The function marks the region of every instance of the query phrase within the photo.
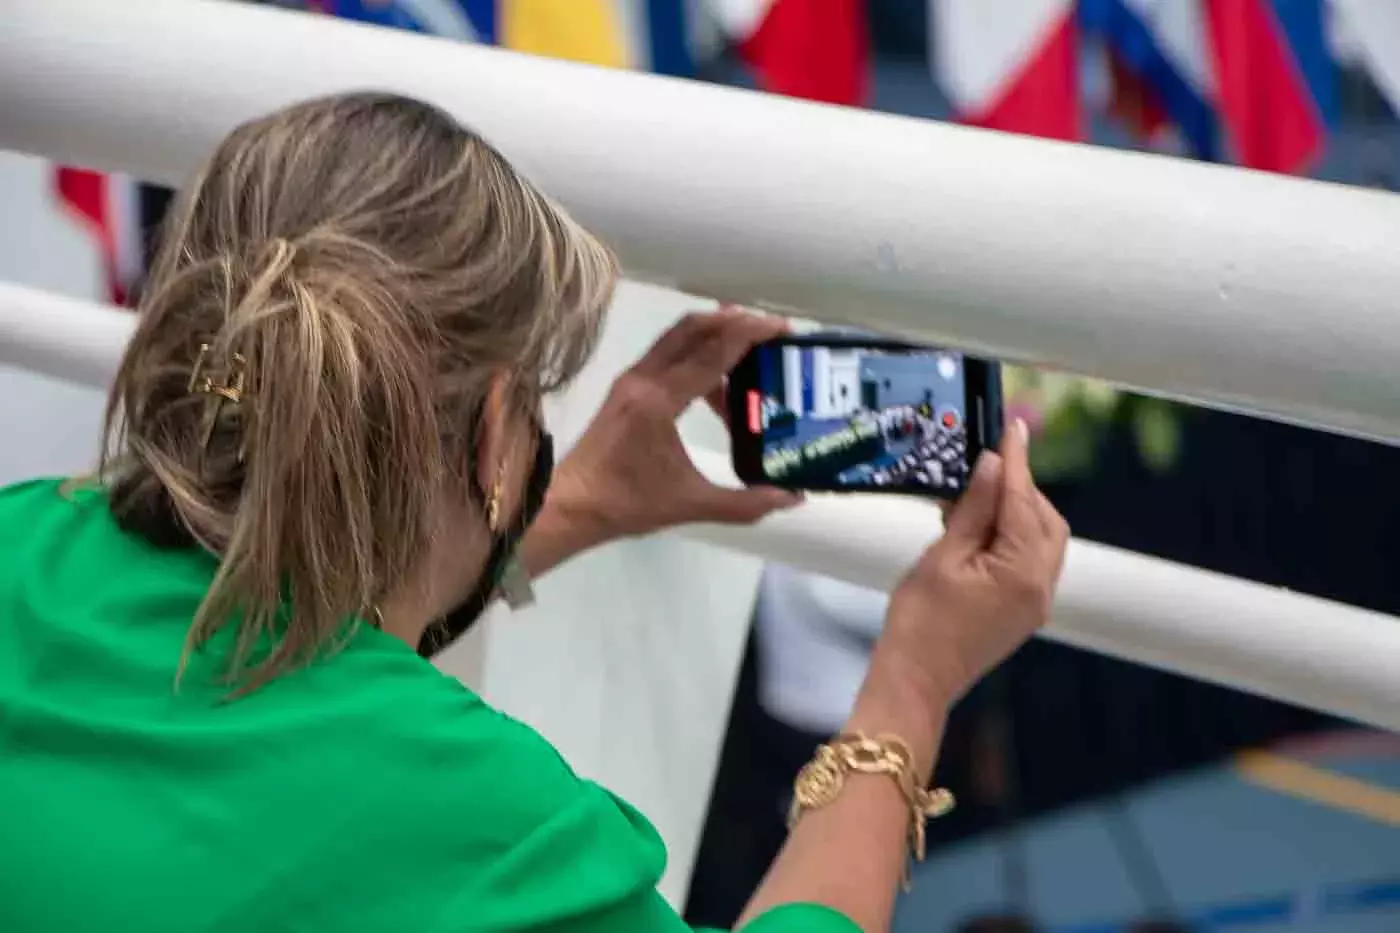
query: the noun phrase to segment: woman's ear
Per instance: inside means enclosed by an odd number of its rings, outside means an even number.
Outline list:
[[[488,497],[504,478],[501,474],[508,468],[509,434],[509,374],[499,373],[493,378],[482,409],[480,429],[478,433],[476,456],[477,485]]]

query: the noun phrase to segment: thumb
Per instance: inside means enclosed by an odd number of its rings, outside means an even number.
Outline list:
[[[985,450],[979,457],[974,469],[972,479],[966,491],[952,509],[945,525],[944,541],[950,546],[973,552],[983,549],[994,538],[1001,501],[1002,458],[994,452]]]
[[[695,521],[729,524],[751,524],[773,512],[794,507],[803,503],[804,497],[799,493],[774,487],[760,486],[738,489],[711,485],[697,503]]]

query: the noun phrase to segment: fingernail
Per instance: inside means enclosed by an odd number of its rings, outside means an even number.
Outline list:
[[[1020,440],[1023,444],[1028,445],[1030,438],[1029,428],[1026,422],[1023,418],[1019,417],[1015,419],[1014,428],[1018,435]]]

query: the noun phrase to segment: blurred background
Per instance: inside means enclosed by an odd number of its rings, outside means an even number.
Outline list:
[[[931,853],[899,911],[899,931],[1055,931],[1240,930],[1344,933],[1400,930],[1400,738],[1212,686],[1037,640],[965,700],[956,712],[937,778],[959,792],[961,807],[930,829]],[[1386,189],[1400,180],[1400,0],[378,0],[309,0],[278,5],[527,52],[1089,144],[1131,148]],[[1007,368],[1009,406],[1033,424],[1036,473],[1081,537],[1399,615],[1400,576],[1393,572],[1400,538],[1400,451],[1380,445],[1139,396],[1065,374]],[[841,725],[884,609],[881,595],[774,567],[766,570],[686,910],[692,922],[729,926],[780,844],[791,778],[818,740]],[[51,167],[44,193],[84,222],[101,250],[106,291],[119,302],[133,294],[170,192],[75,168]]]

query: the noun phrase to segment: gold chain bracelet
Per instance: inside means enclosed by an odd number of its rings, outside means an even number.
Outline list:
[[[840,735],[818,748],[814,757],[799,773],[794,784],[794,796],[788,819],[789,828],[794,827],[804,812],[826,806],[838,797],[849,774],[887,774],[893,779],[909,808],[908,844],[913,861],[923,861],[926,853],[926,822],[949,812],[955,805],[954,795],[945,788],[926,789],[916,774],[912,753],[904,740],[894,735],[882,734],[872,737],[857,732]],[[905,892],[911,887],[907,862],[901,880]]]

